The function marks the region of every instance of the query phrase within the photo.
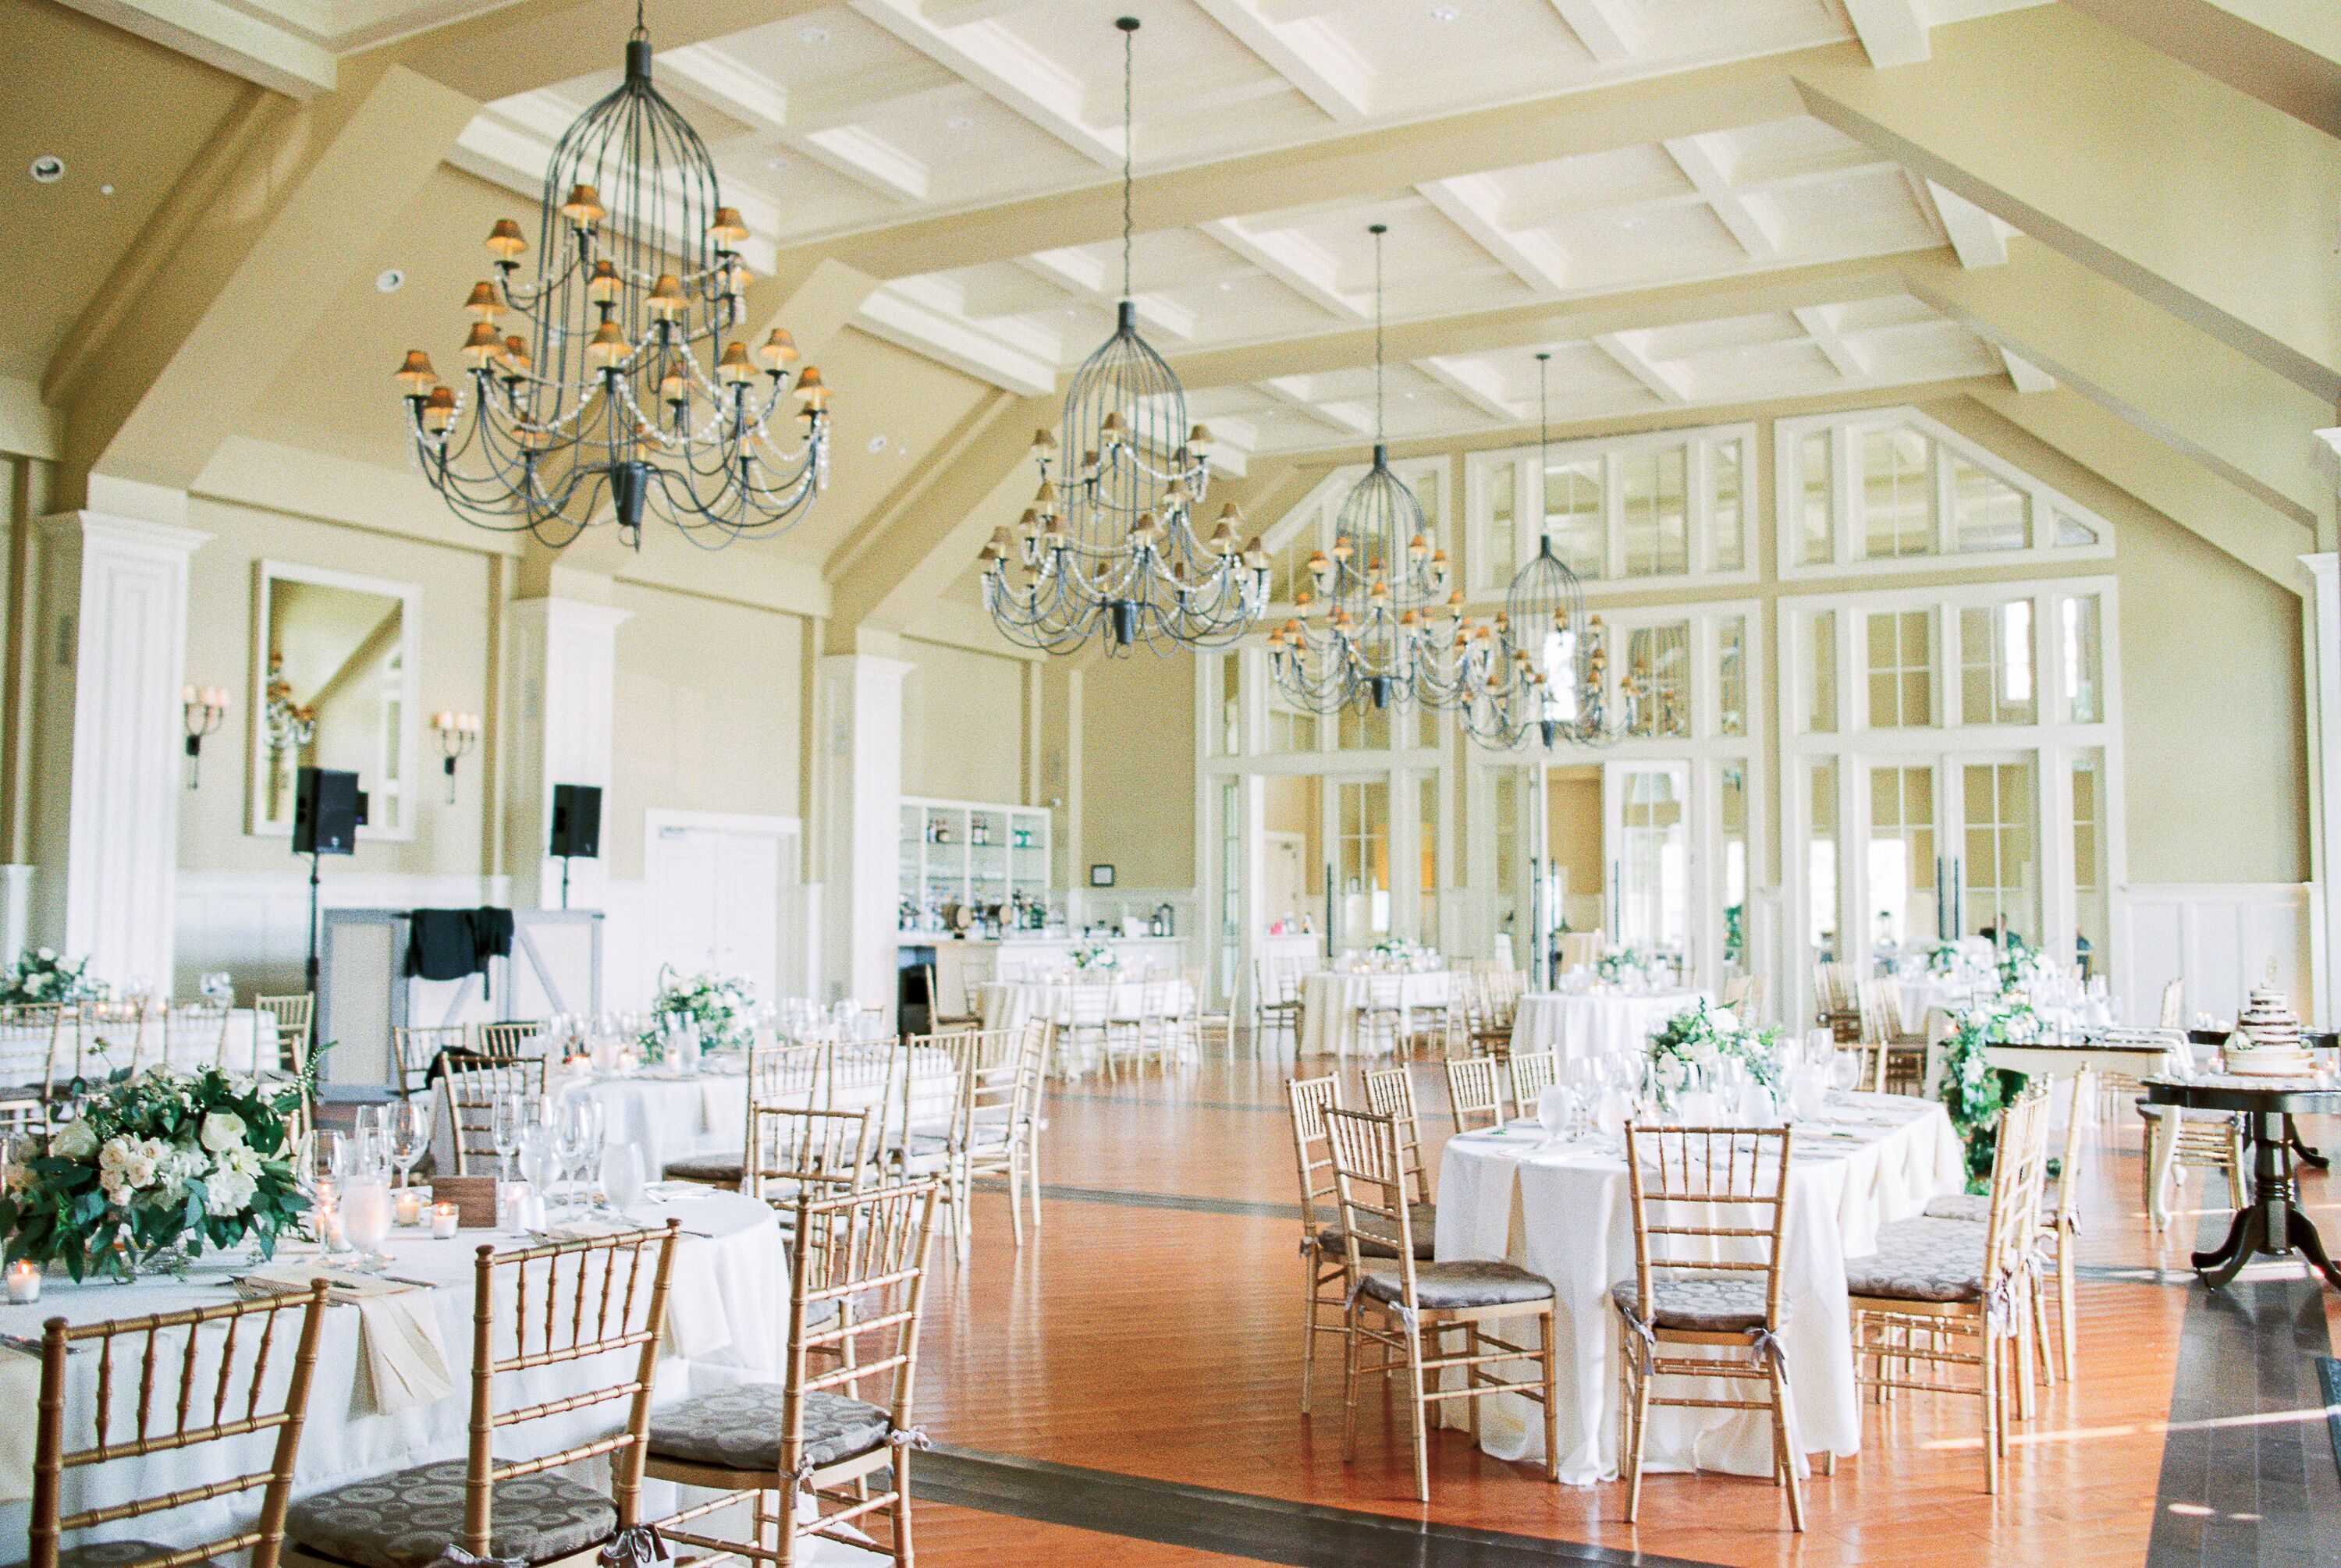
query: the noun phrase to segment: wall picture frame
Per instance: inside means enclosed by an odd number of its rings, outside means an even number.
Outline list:
[[[1109,863],[1091,864],[1089,869],[1089,885],[1093,888],[1112,888],[1116,882],[1116,866]]]

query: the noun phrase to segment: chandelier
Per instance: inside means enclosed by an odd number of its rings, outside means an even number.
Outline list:
[[[417,457],[426,477],[459,514],[485,528],[530,533],[559,549],[595,524],[614,521],[623,542],[637,549],[645,514],[664,518],[705,549],[781,531],[805,512],[828,480],[829,397],[816,367],[793,368],[800,355],[787,332],[776,327],[753,350],[728,333],[743,328],[749,275],[741,259],[748,231],[737,209],[721,204],[713,164],[695,131],[652,84],[652,51],[638,3],[623,84],[573,122],[555,147],[543,186],[535,276],[520,275],[528,243],[514,220],[498,220],[486,241],[497,277],[476,283],[463,309],[472,321],[456,383],[442,383],[425,352],[412,349],[398,371]],[[526,316],[527,333],[504,334],[498,323],[510,312]],[[790,413],[804,422],[802,432],[787,432]]]
[[[1549,457],[1549,352],[1539,352],[1539,440],[1534,494],[1540,521],[1539,552],[1515,576],[1507,591],[1505,611],[1498,617],[1502,659],[1463,710],[1464,726],[1476,740],[1492,749],[1511,749],[1534,732],[1548,749],[1561,742],[1585,747],[1609,744],[1634,727],[1639,708],[1638,683],[1629,673],[1619,684],[1619,702],[1626,717],[1623,728],[1613,726],[1606,698],[1607,632],[1599,617],[1587,615],[1581,580],[1554,550],[1545,498]]]
[[[1486,684],[1500,661],[1502,627],[1479,625],[1463,613],[1463,594],[1448,589],[1449,558],[1430,541],[1425,516],[1413,492],[1389,467],[1384,425],[1383,241],[1387,224],[1370,224],[1375,248],[1375,436],[1370,467],[1342,502],[1330,551],[1313,552],[1307,567],[1315,588],[1296,594],[1296,615],[1269,635],[1271,671],[1283,696],[1300,710],[1326,715],[1350,706],[1380,708],[1411,702],[1433,709],[1462,709],[1485,696]]]
[[[1138,332],[1131,282],[1134,44],[1139,19],[1126,15],[1115,21],[1124,38],[1124,162],[1122,174],[1122,288],[1115,332],[1080,366],[1066,395],[1059,435],[1041,429],[1032,443],[1041,483],[1016,529],[998,528],[978,556],[985,603],[1003,634],[1024,646],[1066,654],[1098,638],[1110,656],[1143,642],[1157,650],[1224,644],[1251,629],[1265,604],[1269,562],[1258,539],[1242,538],[1240,511],[1230,502],[1205,541],[1194,522],[1209,488],[1208,429],[1189,423],[1184,390],[1171,369]]]

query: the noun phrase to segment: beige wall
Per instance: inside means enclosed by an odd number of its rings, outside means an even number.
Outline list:
[[[1195,886],[1195,662],[1189,657],[1157,658],[1141,650],[1133,657],[1096,660],[1084,670],[1082,857],[1086,863],[1113,863],[1121,888],[1188,888]]]
[[[1023,802],[1024,661],[1010,656],[988,654],[943,644],[904,639],[903,657],[913,664],[903,690],[902,793],[911,796],[1014,803]]]
[[[643,868],[643,811],[653,809],[774,816],[798,816],[803,626],[795,616],[622,582],[613,602],[629,615],[616,630],[611,791],[604,818],[604,853],[611,876],[639,878]]]

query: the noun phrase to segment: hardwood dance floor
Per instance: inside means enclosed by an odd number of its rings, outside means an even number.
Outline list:
[[[2125,1115],[2089,1151],[2079,1287],[2082,1381],[2042,1391],[2036,1419],[2018,1428],[2002,1494],[1984,1494],[1976,1402],[1915,1395],[1866,1409],[1863,1453],[1808,1484],[1808,1533],[1789,1533],[1784,1493],[1763,1481],[1720,1475],[1652,1475],[1639,1526],[1624,1523],[1622,1486],[1555,1487],[1529,1468],[1487,1458],[1459,1431],[1433,1434],[1431,1504],[1412,1501],[1403,1414],[1369,1397],[1357,1464],[1340,1460],[1338,1351],[1312,1421],[1300,1415],[1296,1190],[1281,1087],[1290,1059],[1245,1056],[1052,1092],[1043,1153],[1044,1227],[1014,1248],[1003,1195],[979,1194],[973,1257],[961,1266],[940,1243],[921,1371],[921,1419],[939,1448],[917,1460],[921,1560],[931,1564],[1084,1563],[1503,1564],[1535,1562],[1852,1564],[2341,1563],[2341,1488],[2314,1359],[2329,1354],[2337,1301],[2284,1264],[2252,1270],[2222,1298],[2191,1283],[2185,1254],[2226,1223],[2218,1179],[2190,1181],[2167,1236],[2153,1238],[2142,1215],[2136,1116]],[[1432,1171],[1448,1123],[1437,1065],[1415,1064]],[[2341,1190],[2312,1174],[2305,1196],[2330,1238],[2341,1239]],[[2341,1124],[2319,1124],[2310,1136],[2341,1142]]]

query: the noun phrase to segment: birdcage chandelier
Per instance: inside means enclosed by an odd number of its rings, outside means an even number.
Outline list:
[[[662,518],[704,548],[782,531],[805,514],[827,482],[830,456],[829,393],[815,366],[803,365],[788,331],[776,325],[751,349],[743,246],[750,233],[737,209],[722,203],[713,163],[695,131],[652,84],[652,51],[638,7],[622,84],[573,122],[555,146],[543,185],[534,276],[523,276],[529,243],[515,220],[499,219],[486,240],[496,276],[475,284],[463,309],[471,321],[454,382],[443,383],[423,350],[411,350],[397,372],[421,470],[458,514],[486,529],[529,532],[560,549],[593,526],[614,525],[624,542],[638,549],[644,518]],[[513,314],[525,317],[526,334],[503,330]]]
[[[1069,654],[1096,640],[1110,657],[1145,644],[1156,652],[1226,644],[1252,629],[1266,604],[1269,561],[1258,538],[1245,538],[1240,510],[1227,503],[1206,539],[1197,522],[1210,486],[1209,431],[1190,422],[1183,387],[1169,365],[1139,332],[1131,279],[1135,17],[1117,18],[1124,45],[1124,157],[1122,177],[1122,286],[1114,333],[1080,366],[1068,390],[1059,432],[1039,431],[1032,444],[1041,481],[1034,500],[1014,529],[998,528],[979,555],[984,601],[1003,634],[1024,646]]]

